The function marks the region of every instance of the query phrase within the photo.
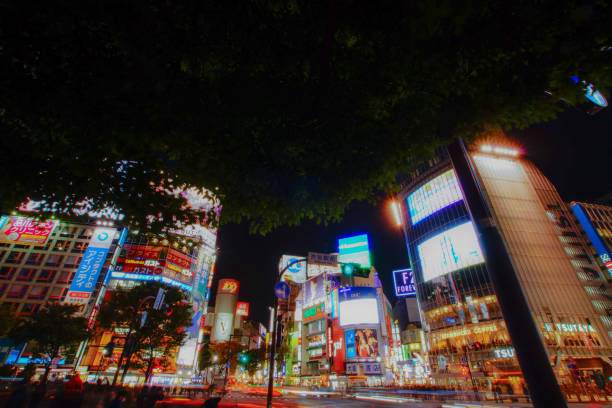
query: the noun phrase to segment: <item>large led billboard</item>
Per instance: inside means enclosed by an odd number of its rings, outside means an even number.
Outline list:
[[[360,265],[364,268],[370,268],[371,266],[368,236],[367,234],[357,235],[338,239],[339,259],[339,263],[356,263]]]
[[[345,287],[339,289],[339,321],[341,327],[356,325],[379,324],[378,304],[375,288],[367,287]]]
[[[26,245],[44,246],[58,223],[57,221],[39,221],[32,219],[17,216],[13,217],[2,216],[0,219],[0,242],[4,243]]]
[[[450,205],[463,199],[462,195],[454,170],[451,169],[434,178],[416,190],[407,197],[407,201],[409,213],[412,225],[416,225],[420,221],[442,209]]]
[[[470,221],[451,228],[428,239],[417,246],[423,274],[423,280],[427,281],[454,271],[485,262],[484,260],[473,225]]]

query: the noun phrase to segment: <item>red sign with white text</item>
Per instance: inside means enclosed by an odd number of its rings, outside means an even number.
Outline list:
[[[45,245],[49,237],[58,223],[55,221],[39,221],[22,217],[0,217],[0,242],[9,243],[40,246]]]
[[[236,310],[235,315],[238,316],[248,317],[249,315],[249,303],[247,302],[237,302]]]
[[[332,330],[332,346],[333,366],[333,370],[338,374],[343,374],[345,369],[344,365],[346,357],[345,352],[345,337],[344,330],[340,327],[338,319],[333,319],[331,328]]]

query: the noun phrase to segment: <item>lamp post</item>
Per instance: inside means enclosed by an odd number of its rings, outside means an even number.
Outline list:
[[[274,379],[274,366],[276,347],[276,336],[277,314],[277,308],[278,302],[275,295],[273,305],[273,317],[271,339],[271,344],[269,358],[269,362],[268,385],[266,407],[271,408],[272,406],[273,383]],[[292,265],[307,261],[306,257],[301,259],[296,259],[288,263],[281,269],[279,278],[275,285],[282,281],[283,275],[287,270]]]

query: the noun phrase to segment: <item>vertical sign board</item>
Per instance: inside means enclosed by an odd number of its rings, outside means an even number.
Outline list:
[[[352,236],[344,238],[340,238],[338,241],[339,255],[339,263],[358,263],[363,269],[371,267],[368,236],[367,234],[362,234],[360,235]]]
[[[80,264],[69,290],[68,294],[66,298],[66,303],[87,303],[91,296],[110,247],[113,241],[116,230],[111,228],[96,228],[92,238]]]
[[[612,276],[612,257],[608,248],[591,222],[586,212],[580,204],[575,204],[571,206],[573,211],[599,256],[601,261],[608,271],[609,277]]]
[[[413,274],[412,269],[406,268],[407,269],[394,270],[392,272],[394,280],[395,289],[395,293],[397,297],[412,297],[416,296],[416,291],[414,283]]]

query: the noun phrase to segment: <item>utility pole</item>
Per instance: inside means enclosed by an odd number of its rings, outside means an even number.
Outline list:
[[[266,407],[271,408],[272,406],[273,387],[274,377],[274,369],[276,346],[276,329],[277,321],[278,301],[275,294],[274,298],[273,309],[273,317],[271,339],[271,343],[268,367],[269,372],[268,375],[268,385]],[[289,267],[295,264],[308,261],[304,258],[302,259],[297,259],[290,262],[280,271],[277,283],[282,281],[283,275]]]

